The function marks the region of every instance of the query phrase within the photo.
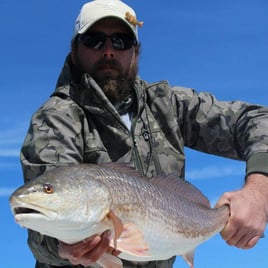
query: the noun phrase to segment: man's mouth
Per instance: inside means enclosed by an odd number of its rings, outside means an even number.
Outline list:
[[[118,67],[117,69],[114,65],[110,65],[106,64],[108,65],[102,65],[98,67],[98,70],[113,70],[118,71]]]
[[[97,73],[103,78],[104,77],[108,78],[107,77],[113,78],[117,77],[119,73],[118,69],[113,67],[114,66],[102,66],[102,67],[97,69]]]
[[[119,63],[118,64],[115,60],[111,60],[103,59],[98,62],[97,67],[96,65],[97,70],[108,70],[119,71],[119,73],[121,69]]]

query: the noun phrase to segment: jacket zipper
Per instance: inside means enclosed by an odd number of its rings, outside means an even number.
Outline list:
[[[134,158],[135,162],[135,167],[144,175],[145,175],[144,172],[143,164],[142,163],[141,158],[138,151],[136,139],[134,134],[134,130],[136,125],[137,119],[137,115],[133,120],[131,124],[131,128],[130,130],[133,143]]]

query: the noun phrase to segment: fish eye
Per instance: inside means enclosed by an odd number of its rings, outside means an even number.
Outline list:
[[[50,184],[44,184],[43,186],[44,192],[48,194],[52,194],[54,191],[53,186]]]

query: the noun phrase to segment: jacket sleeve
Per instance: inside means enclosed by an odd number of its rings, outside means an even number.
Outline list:
[[[59,99],[53,97],[53,102],[50,101],[33,115],[27,135],[21,150],[21,160],[25,182],[34,178],[41,174],[45,171],[53,168],[58,164],[78,163],[83,161],[83,140],[81,136],[81,122],[73,116],[69,110],[70,106],[61,101],[60,110],[55,111]],[[57,241],[56,239],[50,237],[44,236],[37,232],[30,230],[28,232],[28,244],[36,259],[40,262],[58,266],[71,265],[67,260],[63,260],[58,256]]]
[[[252,105],[248,103],[240,101],[227,102],[219,101],[212,95],[205,92],[199,93],[191,89],[175,87],[172,91],[171,98],[175,104],[178,121],[184,137],[185,145],[191,148],[204,152],[230,158],[246,161],[246,170],[247,174],[256,172],[268,174],[268,108],[257,105]]]

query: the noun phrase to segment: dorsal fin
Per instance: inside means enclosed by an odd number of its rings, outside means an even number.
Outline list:
[[[179,178],[179,177],[173,174],[171,174],[164,177],[160,176],[154,177],[151,180],[151,182],[157,184],[161,187],[164,187],[170,191],[174,192],[175,191],[179,194],[196,203],[198,203],[210,208],[210,203],[206,196],[199,190],[193,185],[189,182]]]

